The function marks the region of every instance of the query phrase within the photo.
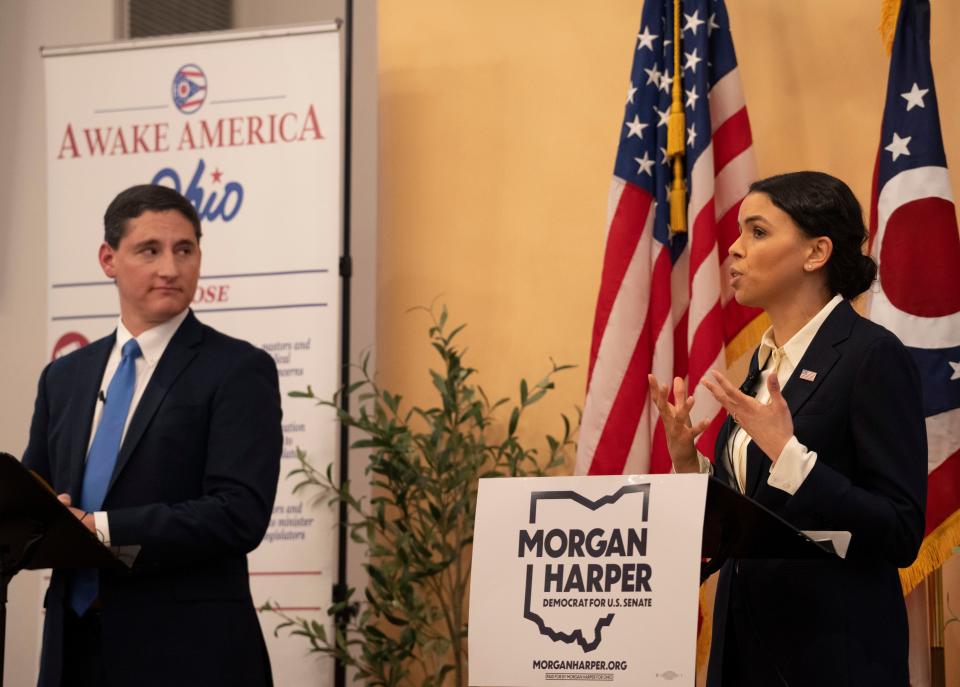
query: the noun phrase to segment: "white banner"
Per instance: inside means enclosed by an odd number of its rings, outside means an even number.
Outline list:
[[[474,544],[470,602],[469,685],[525,687],[559,681],[629,685],[694,685],[701,543],[707,475],[647,475],[635,476],[481,479]]]
[[[46,50],[49,257],[49,349],[52,359],[111,332],[119,315],[116,289],[98,267],[97,250],[103,236],[102,215],[112,197],[133,184],[158,183],[178,189],[198,208],[203,226],[201,278],[192,307],[200,320],[223,332],[250,341],[273,355],[278,365],[283,403],[285,446],[274,516],[264,542],[250,557],[251,585],[256,605],[269,600],[296,615],[324,622],[336,573],[336,514],[328,506],[311,507],[308,495],[294,496],[286,474],[297,465],[295,447],[303,447],[320,468],[336,458],[338,433],[333,414],[285,395],[310,385],[322,397],[331,398],[339,382],[340,278],[342,174],[340,36],[333,24],[287,30],[215,34],[74,49]],[[303,640],[272,636],[278,618],[268,614],[261,618],[278,687],[332,683],[332,666],[308,656]]]

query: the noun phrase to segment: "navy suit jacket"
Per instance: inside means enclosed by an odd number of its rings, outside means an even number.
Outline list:
[[[712,687],[722,686],[723,663],[737,650],[747,660],[766,663],[766,674],[776,676],[772,685],[860,685],[905,687],[909,684],[907,621],[898,570],[914,561],[924,533],[927,467],[926,435],[919,375],[907,350],[891,332],[859,316],[845,300],[826,319],[783,389],[798,440],[818,455],[814,468],[793,496],[767,484],[771,462],[752,442],[748,449],[746,494],[802,530],[850,530],[852,537],[846,560],[729,560],[720,570],[714,614],[714,625],[708,683]],[[730,483],[730,471],[722,458],[732,424],[728,419],[717,438],[715,476]],[[755,351],[748,380],[757,379],[758,361]],[[735,636],[725,656],[725,635],[733,627]],[[817,373],[813,382],[799,378],[803,369]]]
[[[201,323],[190,312],[170,341],[133,413],[103,505],[108,515],[112,544],[142,546],[130,572],[103,572],[99,578],[105,667],[111,684],[147,686],[223,685],[259,687],[271,683],[269,660],[249,589],[246,554],[259,544],[268,525],[277,488],[282,441],[280,396],[275,363],[269,355],[247,343],[228,337]],[[40,474],[59,493],[68,492],[77,504],[98,390],[116,335],[112,334],[48,365],[41,375],[24,465]],[[59,687],[62,669],[64,615],[69,596],[66,571],[54,570],[44,603],[46,610],[39,686]]]

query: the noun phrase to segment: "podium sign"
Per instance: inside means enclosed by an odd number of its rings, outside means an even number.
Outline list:
[[[704,475],[644,475],[634,476],[483,479],[480,484],[473,553],[469,634],[469,684],[476,687],[541,685],[555,681],[630,685],[694,685],[702,529],[708,476]]]

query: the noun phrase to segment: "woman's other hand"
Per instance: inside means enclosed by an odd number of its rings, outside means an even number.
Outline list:
[[[775,374],[769,374],[767,382],[769,401],[765,404],[742,392],[736,387],[719,371],[712,371],[713,381],[704,378],[703,383],[727,411],[730,416],[746,431],[756,445],[775,463],[794,432],[790,410],[781,392],[779,381]]]
[[[699,462],[694,442],[695,438],[709,426],[709,420],[705,420],[693,425],[690,416],[690,412],[695,402],[692,396],[688,397],[684,380],[678,377],[673,379],[674,403],[669,402],[669,388],[665,385],[661,386],[653,375],[648,375],[651,400],[658,410],[664,425],[668,449],[676,472],[680,473],[699,472]]]

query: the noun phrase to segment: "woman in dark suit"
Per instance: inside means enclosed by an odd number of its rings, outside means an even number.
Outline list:
[[[754,183],[739,209],[740,236],[730,248],[730,286],[738,303],[763,308],[773,323],[753,356],[746,382],[739,389],[718,372],[704,383],[729,414],[716,443],[714,464],[695,451],[694,439],[707,425],[690,421],[693,396],[687,396],[683,379],[674,379],[672,403],[667,388],[650,377],[651,394],[663,420],[676,472],[711,472],[802,530],[848,530],[852,536],[845,560],[729,560],[722,566],[718,581],[708,682],[710,687],[848,685],[905,687],[909,684],[907,619],[897,569],[913,562],[923,537],[926,490],[926,438],[919,377],[909,353],[891,332],[859,316],[847,302],[867,289],[876,275],[876,264],[860,252],[867,235],[858,201],[842,181],[815,171],[774,176]]]

